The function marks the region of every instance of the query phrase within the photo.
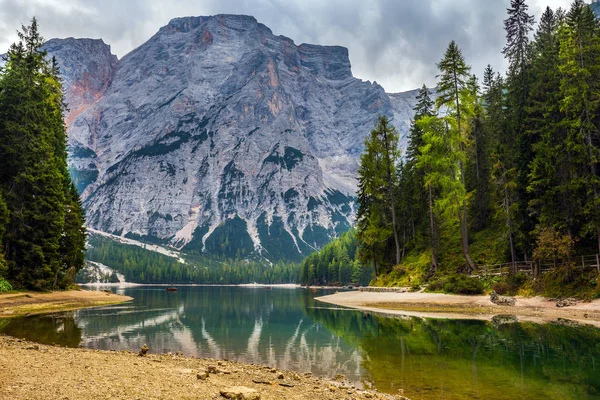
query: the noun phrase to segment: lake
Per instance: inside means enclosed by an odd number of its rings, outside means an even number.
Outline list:
[[[397,395],[400,387],[410,399],[600,399],[600,329],[574,325],[567,320],[552,324],[516,323],[509,317],[500,317],[491,322],[464,320],[444,320],[413,318],[387,318],[329,306],[313,299],[332,292],[321,290],[314,293],[307,289],[234,287],[179,287],[178,292],[166,292],[164,287],[143,287],[112,289],[135,299],[131,303],[46,316],[0,320],[0,333],[44,343],[86,348],[137,351],[145,342],[154,353],[181,352],[188,356],[219,358],[260,364],[323,376],[346,375],[352,382]]]

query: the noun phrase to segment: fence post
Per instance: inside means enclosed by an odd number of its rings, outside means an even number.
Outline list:
[[[585,264],[584,257],[582,254],[582,269],[585,269]]]
[[[600,273],[600,255],[598,254],[596,254],[596,262],[597,262],[596,264],[599,275]]]

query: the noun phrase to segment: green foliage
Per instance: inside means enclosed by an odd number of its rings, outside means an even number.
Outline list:
[[[300,267],[300,283],[303,285],[346,285],[351,283],[363,286],[368,284],[372,277],[372,266],[361,264],[357,259],[357,244],[356,231],[352,229],[330,243],[324,246],[320,251],[316,252],[304,259]]]
[[[466,276],[466,275],[459,274],[457,275],[452,275],[448,277],[433,281],[428,286],[428,291],[442,291],[448,293],[467,295],[483,294],[484,290],[484,286],[480,279]]]
[[[298,265],[289,263],[278,263],[271,265],[258,261],[233,259],[215,258],[193,254],[184,255],[185,262],[176,259],[138,246],[123,244],[98,235],[90,235],[88,242],[87,259],[93,261],[101,263],[124,275],[126,281],[138,283],[177,283],[222,284],[265,283],[275,284],[282,283],[294,283],[298,281]],[[90,279],[83,272],[78,275],[78,282],[84,282]],[[109,280],[115,279],[108,276]]]
[[[393,127],[385,116],[380,116],[374,128],[365,140],[365,151],[361,156],[358,181],[358,200],[359,206],[357,218],[358,222],[357,236],[360,242],[358,252],[360,261],[364,264],[373,264],[375,274],[388,271],[391,265],[399,263],[401,250],[398,235],[394,194],[397,183],[396,165],[399,157],[398,143],[399,137],[397,130]],[[389,246],[392,239],[395,250],[395,258],[387,257],[384,249]]]
[[[71,283],[75,273],[83,266],[83,252],[85,244],[85,231],[83,227],[83,214],[78,196],[67,170],[66,131],[63,118],[65,107],[59,73],[55,60],[48,61],[41,47],[44,42],[38,31],[37,22],[34,17],[30,26],[23,28],[19,35],[19,42],[12,45],[8,53],[6,64],[0,74],[0,179],[0,191],[3,195],[6,207],[0,206],[0,224],[5,231],[2,240],[4,262],[0,256],[0,266],[6,278],[19,286],[38,289],[65,288]]]
[[[373,282],[379,286],[411,286],[417,278],[440,290],[462,290],[463,278],[450,278],[461,273],[469,273],[475,265],[491,265],[523,260],[533,260],[557,264],[600,252],[600,85],[600,26],[591,8],[582,0],[574,0],[568,12],[546,8],[531,40],[534,22],[525,0],[511,0],[505,25],[507,42],[503,52],[510,66],[504,78],[489,66],[485,69],[481,89],[456,43],[451,42],[438,66],[439,70],[436,105],[440,115],[432,107],[425,87],[420,91],[405,158],[397,167],[397,230],[405,236],[402,261]],[[511,294],[556,293],[576,293],[579,286],[582,296],[593,297],[588,271],[564,271],[526,279],[513,271],[508,278],[488,279],[482,282],[485,290],[497,289]],[[389,216],[380,205],[367,197],[362,205],[370,220],[359,240],[359,248],[371,246],[373,257],[382,260],[391,258]],[[429,271],[414,260],[430,259]]]
[[[1,278],[0,279],[0,293],[5,293],[10,291],[14,289],[13,288],[11,284],[7,281]]]

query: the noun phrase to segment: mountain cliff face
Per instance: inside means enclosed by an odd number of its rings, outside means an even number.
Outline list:
[[[65,80],[71,170],[87,210],[88,225],[105,232],[173,246],[188,251],[204,251],[237,258],[257,253],[268,259],[296,259],[318,248],[352,224],[355,212],[355,175],[364,138],[372,128],[378,114],[387,115],[405,134],[416,92],[388,96],[380,85],[353,78],[347,48],[296,44],[286,37],[273,35],[270,29],[248,16],[220,15],[211,17],[175,18],[144,44],[119,60],[101,40],[79,39],[53,39],[44,46],[50,56],[56,56]]]

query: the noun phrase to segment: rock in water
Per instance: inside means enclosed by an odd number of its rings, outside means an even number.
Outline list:
[[[138,356],[142,357],[147,355],[147,353],[149,349],[147,345],[145,343],[140,349]]]
[[[258,254],[270,259],[301,259],[353,224],[356,210],[356,172],[364,141],[379,114],[388,116],[405,137],[417,92],[389,95],[375,82],[366,82],[353,78],[347,48],[335,46],[297,45],[289,38],[275,35],[252,17],[237,15],[174,18],[150,39],[118,61],[101,39],[52,39],[44,47],[49,56],[56,56],[63,75],[69,112],[66,117],[69,139],[69,161],[74,180],[82,195],[89,226],[105,232],[171,245],[179,249],[201,251],[226,256]],[[229,246],[221,246],[227,237]]]
[[[240,386],[234,386],[220,390],[220,395],[228,399],[243,400],[260,400],[260,394],[254,389],[246,387]]]

